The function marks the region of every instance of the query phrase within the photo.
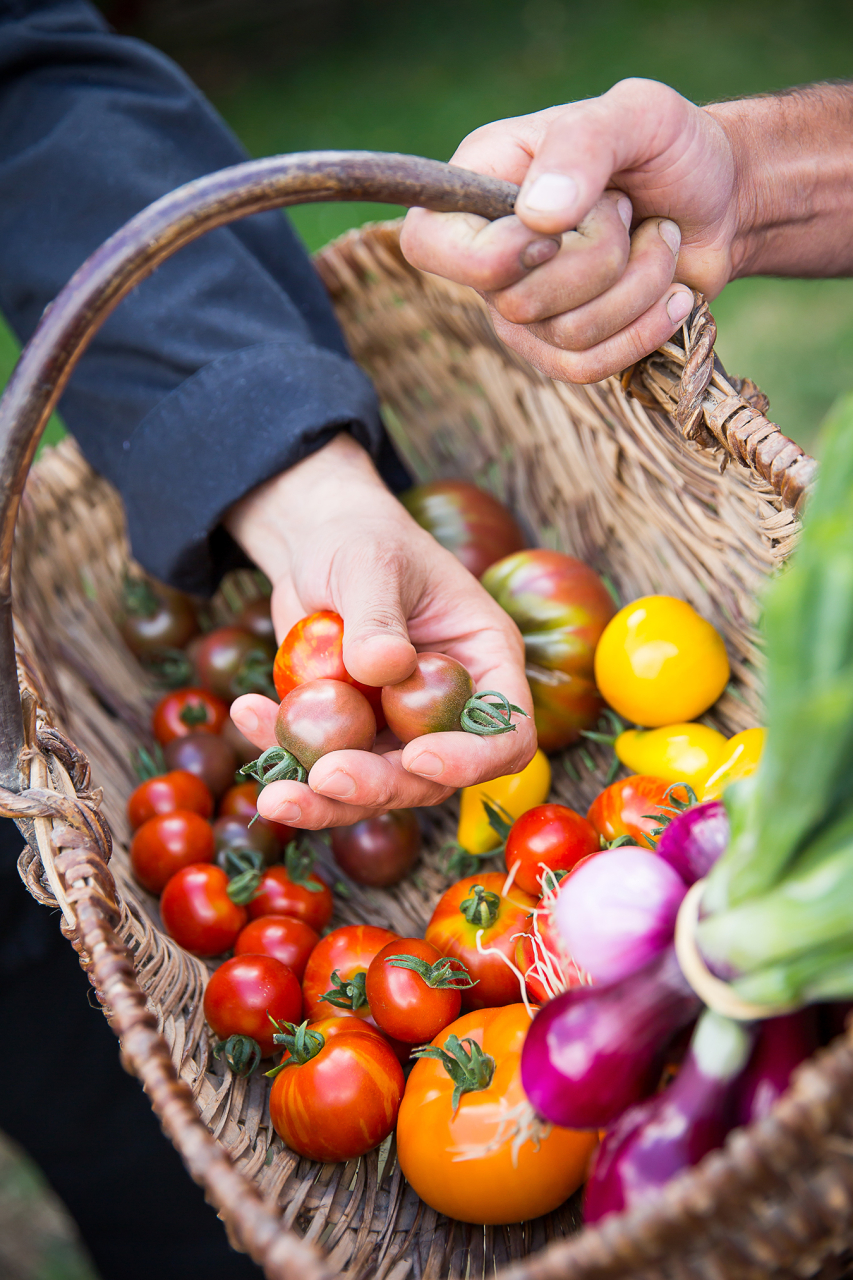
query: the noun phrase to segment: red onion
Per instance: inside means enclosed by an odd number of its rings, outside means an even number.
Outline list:
[[[682,812],[666,826],[657,842],[656,854],[676,870],[688,886],[705,877],[727,847],[729,839],[729,820],[724,804],[717,799],[693,807]]]
[[[614,983],[635,972],[672,942],[676,915],[686,892],[685,884],[678,872],[654,853],[634,846],[622,846],[589,859],[563,881],[554,908],[555,919],[569,954],[577,965],[591,977],[594,983]]]
[[[699,1012],[700,1000],[686,981],[670,946],[643,968],[617,984],[572,989],[548,1002],[535,1016],[525,1040],[521,1062],[523,1088],[535,1110],[549,1122],[575,1129],[603,1128],[655,1087],[669,1039]]]
[[[737,1124],[748,1124],[767,1115],[776,1101],[787,1089],[793,1070],[817,1050],[819,1043],[817,1010],[811,1007],[790,1014],[764,1020],[759,1026],[757,1043],[751,1060],[738,1089]]]

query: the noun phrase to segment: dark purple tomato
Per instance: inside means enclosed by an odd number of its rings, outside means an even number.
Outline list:
[[[266,640],[275,648],[275,633],[270,610],[270,598],[265,596],[258,598],[245,606],[235,620],[237,626],[243,628],[262,640]]]
[[[253,849],[261,853],[266,863],[271,865],[278,860],[280,852],[278,842],[273,832],[258,821],[250,825],[250,820],[234,815],[219,816],[213,824],[213,832],[217,854],[228,849]]]
[[[275,653],[274,642],[262,639],[240,626],[222,626],[208,633],[194,648],[194,658],[199,679],[202,686],[227,701],[249,692],[269,693],[272,689],[272,666]]]
[[[195,608],[190,598],[182,593],[150,579],[127,577],[123,593],[123,610],[120,625],[122,635],[129,648],[138,658],[155,657],[164,649],[181,649],[200,630]]]
[[[397,809],[331,831],[331,848],[337,863],[350,878],[360,884],[375,887],[385,887],[398,883],[412,870],[418,859],[421,845],[421,830],[414,812],[408,809]]]
[[[202,779],[217,799],[232,785],[237,765],[233,751],[221,736],[203,730],[173,740],[164,747],[164,757],[169,769],[184,769]]]
[[[376,721],[368,701],[354,686],[330,679],[319,679],[297,686],[281,702],[274,732],[279,745],[292,754],[308,771],[324,755],[334,751],[352,749],[370,751],[376,737]]]
[[[405,681],[382,688],[382,706],[388,726],[401,742],[406,743],[420,736],[435,732],[461,730],[460,718],[466,703],[475,693],[472,677],[463,665],[447,655],[427,652],[418,654],[416,670]]]
[[[473,485],[459,480],[437,480],[411,489],[402,495],[401,500],[415,520],[443,546],[454,554],[469,571],[479,578],[491,564],[525,547],[525,539],[513,516],[497,499]]]
[[[262,826],[272,832],[281,850],[299,834],[296,828],[261,817],[257,813],[257,798],[261,789],[257,782],[249,780],[244,782],[236,783],[230,787],[220,800],[219,809],[219,816],[233,815],[249,821],[254,820],[253,827]],[[259,753],[256,747],[255,756]]]

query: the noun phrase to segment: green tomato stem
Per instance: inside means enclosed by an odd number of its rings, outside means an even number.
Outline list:
[[[515,713],[527,717],[527,713],[522,709],[510,703],[502,693],[495,691],[485,691],[474,696],[466,701],[460,716],[460,727],[465,731],[484,736],[500,734],[510,731],[515,731],[516,727],[511,721],[511,715]],[[496,703],[486,701],[486,699],[497,699]]]
[[[346,981],[341,979],[339,972],[336,970],[331,973],[332,989],[323,995],[322,999],[335,1007],[350,1010],[354,1012],[368,1003],[366,993],[366,971],[362,970]]]
[[[414,1050],[410,1056],[417,1058],[430,1058],[439,1060],[454,1083],[452,1102],[454,1113],[457,1109],[464,1093],[484,1090],[491,1084],[496,1066],[494,1058],[484,1053],[478,1043],[470,1037],[465,1037],[461,1042],[457,1036],[452,1034],[447,1039],[445,1048],[430,1046]],[[469,1051],[465,1051],[464,1044],[469,1045]]]
[[[251,1037],[235,1034],[225,1041],[217,1043],[213,1050],[215,1058],[224,1057],[227,1064],[232,1073],[239,1077],[245,1077],[251,1075],[261,1062],[262,1056],[259,1044]]]
[[[491,928],[496,922],[500,908],[500,896],[478,884],[472,887],[471,895],[460,904],[460,910],[470,924],[483,929]]]
[[[465,965],[461,961],[445,957],[431,964],[419,957],[403,954],[388,958],[388,963],[394,967],[409,970],[415,973],[432,989],[467,989],[476,985],[478,980],[472,980]]]

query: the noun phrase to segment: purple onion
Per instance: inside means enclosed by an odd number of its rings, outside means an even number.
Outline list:
[[[529,1100],[538,1113],[553,1124],[575,1129],[602,1129],[655,1086],[670,1037],[697,1014],[702,1004],[683,976],[672,945],[641,969],[619,983],[601,987],[575,988],[546,1003],[535,1016],[527,1034],[521,1058],[522,1083]]]
[[[597,983],[606,984],[617,982],[640,969],[672,942],[676,915],[687,890],[681,876],[655,853],[632,846],[622,846],[594,857],[580,866],[562,882],[554,908],[555,921],[572,960]]]
[[[693,807],[682,812],[667,825],[658,840],[655,853],[676,870],[688,886],[705,877],[727,847],[729,839],[729,820],[724,804],[717,799]]]
[[[758,1040],[751,1060],[738,1089],[737,1123],[745,1125],[764,1117],[787,1088],[794,1069],[815,1052],[819,1045],[817,1011],[812,1007],[761,1022],[758,1033]]]
[[[721,1145],[734,1124],[737,1087],[752,1049],[754,1031],[708,1010],[698,1024],[687,1055],[678,1076],[668,1088],[627,1111],[603,1139],[585,1190],[584,1215],[586,1222],[596,1222],[608,1213],[621,1211],[658,1196],[671,1177],[696,1164],[705,1154]]]

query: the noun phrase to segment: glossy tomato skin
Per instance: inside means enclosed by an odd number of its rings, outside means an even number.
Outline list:
[[[363,685],[353,679],[345,668],[343,660],[343,619],[333,611],[321,610],[303,618],[292,627],[277,651],[273,671],[274,684],[280,698],[284,699],[289,692],[300,684],[319,679],[332,679],[353,685],[367,698],[374,712],[378,728],[385,727],[381,717],[381,689]]]
[[[219,815],[239,817],[251,821],[255,818],[254,826],[261,826],[273,832],[281,850],[299,834],[297,830],[285,824],[276,822],[257,815],[257,798],[261,789],[256,782],[250,780],[245,782],[232,785],[225,793],[219,803]]]
[[[120,625],[123,638],[130,649],[139,658],[154,657],[164,649],[182,649],[198,632],[199,626],[195,608],[189,597],[161,583],[148,579],[143,586],[150,594],[145,608],[145,600],[140,601],[140,610],[126,610]]]
[[[204,730],[171,740],[164,749],[164,758],[169,767],[184,769],[200,778],[216,798],[222,795],[232,783],[236,769],[236,760],[233,752],[222,736]]]
[[[205,689],[197,687],[189,687],[168,692],[158,703],[153,712],[152,727],[155,738],[164,747],[174,739],[203,730],[216,735],[220,732],[228,716],[228,708],[225,702]]]
[[[275,1049],[273,1038],[275,1030],[270,1021],[270,1016],[279,1022],[298,1022],[301,1014],[302,999],[298,980],[290,968],[273,957],[265,954],[236,955],[219,966],[211,976],[205,989],[204,1012],[206,1020],[221,1042],[233,1035],[246,1035],[257,1041],[263,1056],[269,1056]]]
[[[389,943],[398,941],[397,935],[387,929],[366,925],[351,925],[336,929],[323,938],[310,957],[303,977],[303,995],[306,1016],[313,1020],[322,1017],[339,1017],[347,1011],[323,1000],[323,996],[333,988],[332,973],[337,972],[343,982],[351,981],[358,974],[366,974],[372,961],[382,948]],[[365,1003],[351,1012],[358,1018],[370,1020],[369,1006]]]
[[[425,652],[417,654],[417,666],[411,676],[397,684],[384,687],[382,691],[382,707],[388,726],[401,742],[407,743],[422,735],[435,732],[461,730],[460,718],[466,703],[474,694],[475,690],[471,676],[462,664],[445,654]]]
[[[275,726],[275,735],[279,745],[292,753],[308,771],[324,755],[337,750],[372,750],[376,735],[376,721],[368,700],[350,684],[323,678],[297,686],[281,703]]]
[[[148,779],[140,784],[131,795],[128,802],[128,817],[131,827],[135,830],[152,817],[180,809],[194,811],[207,820],[213,813],[213,796],[205,784],[193,774],[185,770],[174,770],[163,775]]]
[[[231,815],[225,815],[220,817],[212,824],[216,849],[218,854],[227,850],[242,849],[252,849],[260,852],[267,864],[272,865],[277,861],[279,852],[278,843],[274,834],[257,823],[250,825],[249,820]]]
[[[213,832],[210,824],[196,812],[189,810],[177,810],[172,812],[153,816],[140,826],[133,836],[130,847],[131,862],[137,879],[150,892],[159,894],[174,875],[183,868],[199,863],[208,863],[213,860],[215,849]]]
[[[200,864],[186,867],[171,878],[164,889],[160,903],[161,916],[167,932],[185,949],[203,958],[215,957],[231,949],[248,918],[245,908],[232,902],[227,893],[229,881],[225,872],[216,865]]]
[[[518,625],[524,639],[528,679],[533,697],[539,745],[545,752],[553,752],[579,739],[580,731],[592,726],[600,715],[602,703],[595,686],[593,671],[595,649],[603,630],[615,612],[615,604],[600,577],[580,561],[556,551],[536,549],[516,553],[495,564],[482,576],[483,585]]]
[[[240,626],[228,625],[216,628],[205,635],[194,650],[194,660],[200,684],[218,697],[229,702],[242,693],[255,690],[240,687],[239,678],[248,660],[263,668],[268,662],[270,676],[275,652],[274,643],[262,639]]]
[[[350,826],[331,829],[331,848],[338,866],[356,883],[374,887],[386,887],[397,883],[411,872],[418,860],[421,846],[421,830],[414,812],[408,809],[398,809],[365,819]]]
[[[520,1056],[531,1019],[522,1003],[470,1013],[445,1028],[433,1042],[442,1049],[451,1035],[473,1039],[496,1064],[491,1083],[483,1090],[463,1093],[457,1108],[453,1104],[453,1083],[440,1060],[424,1058],[417,1061],[409,1077],[397,1124],[398,1156],[403,1173],[419,1196],[435,1210],[471,1224],[503,1224],[532,1219],[558,1207],[582,1184],[598,1135],[554,1127],[530,1136],[518,1145],[512,1125],[507,1125],[501,1140],[496,1116],[524,1114],[526,1099],[520,1079]],[[462,1152],[476,1155],[476,1159],[459,1158]]]
[[[672,784],[664,779],[648,775],[635,775],[611,784],[595,800],[588,811],[587,818],[603,840],[609,842],[626,834],[641,847],[649,847],[647,838],[661,822],[654,815],[672,802],[665,796]],[[670,794],[675,798],[684,801],[688,799],[686,790],[675,786]]]
[[[263,595],[245,605],[236,618],[236,625],[248,631],[255,636],[271,643],[275,652],[275,632],[270,609],[271,602],[269,597]]]
[[[234,946],[235,955],[250,954],[259,954],[272,956],[290,969],[301,982],[310,955],[320,941],[320,934],[304,922],[295,917],[280,915],[258,917],[250,921],[241,931]]]
[[[571,870],[580,859],[599,850],[600,844],[598,833],[587,819],[566,806],[558,804],[545,804],[533,808],[516,820],[511,829],[506,844],[506,865],[510,872],[516,867],[514,882],[521,890],[534,895],[541,893],[541,878],[547,869],[555,872]]]
[[[443,955],[460,959],[477,985],[461,993],[463,1009],[482,1009],[515,1003],[520,997],[519,981],[512,969],[497,956],[484,956],[477,950],[477,936],[482,930],[481,943],[484,948],[494,948],[514,962],[516,934],[523,932],[529,914],[538,899],[513,886],[506,898],[500,894],[507,877],[498,873],[484,873],[463,879],[448,889],[439,901],[425,931],[426,940]],[[476,885],[498,898],[494,922],[490,925],[468,922],[461,905],[473,896]]]
[[[253,919],[266,915],[282,915],[295,916],[319,932],[328,924],[334,909],[332,893],[326,884],[316,875],[307,876],[307,884],[298,883],[291,878],[285,866],[279,864],[268,868],[262,876],[257,893],[248,904],[249,915]]]
[[[525,539],[516,521],[507,508],[490,494],[467,482],[458,480],[438,480],[417,486],[403,493],[400,500],[417,522],[458,559],[478,579],[491,564],[525,547]]]
[[[378,952],[367,971],[366,991],[370,1012],[378,1027],[389,1036],[411,1045],[428,1043],[443,1028],[458,1017],[461,1007],[461,992],[453,987],[433,988],[416,972],[395,966],[392,962],[397,956],[416,957],[430,966],[441,960],[441,955],[432,945],[421,939],[406,938],[390,942]],[[453,965],[461,971],[461,965],[456,960]]]
[[[404,1088],[402,1069],[390,1046],[381,1039],[358,1031],[341,1031],[326,1042],[316,1056],[301,1064],[292,1062],[275,1077],[269,1099],[270,1115],[276,1131],[290,1148],[299,1154],[318,1161],[343,1161],[359,1156],[379,1145],[393,1130]]]

